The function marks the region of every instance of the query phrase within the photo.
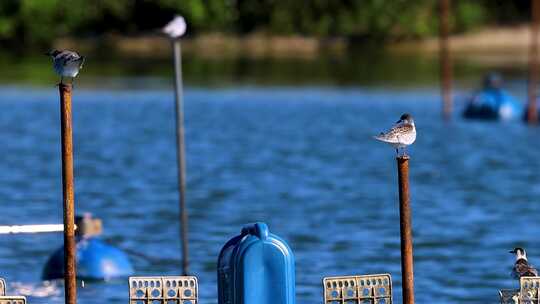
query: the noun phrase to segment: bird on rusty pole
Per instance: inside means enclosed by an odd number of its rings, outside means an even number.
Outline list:
[[[403,148],[404,149],[408,146],[414,143],[416,136],[416,130],[414,120],[410,114],[404,113],[392,128],[386,132],[382,132],[373,138],[378,140],[389,144],[395,148],[398,156],[399,154],[399,149]],[[403,152],[403,156],[406,155],[404,150]]]
[[[71,77],[71,83],[76,76],[77,76],[85,61],[85,57],[78,54],[77,52],[66,50],[58,51],[60,50],[53,50],[45,54],[51,56],[53,60],[53,64],[55,72],[61,77],[60,83],[63,83],[63,77]]]

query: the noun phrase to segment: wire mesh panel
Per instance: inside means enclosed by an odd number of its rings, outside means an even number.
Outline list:
[[[525,304],[531,304],[536,303],[534,304],[540,303],[540,296],[539,298],[540,291],[540,277],[520,277],[520,303]]]
[[[6,283],[4,279],[2,278],[0,278],[0,296],[5,296],[6,292]]]
[[[130,304],[198,304],[198,282],[196,277],[192,276],[167,276],[163,277],[158,276],[154,277],[129,277],[129,292]]]
[[[500,289],[499,292],[500,300],[500,304],[518,304],[520,291],[519,289]]]
[[[22,296],[0,296],[0,304],[26,304],[26,297]]]
[[[376,275],[350,276],[334,277],[327,277],[323,279],[324,291],[324,304],[392,304],[392,284],[390,274],[378,274]]]

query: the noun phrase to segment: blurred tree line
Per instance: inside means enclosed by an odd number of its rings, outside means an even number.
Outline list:
[[[159,28],[176,14],[182,14],[188,21],[190,35],[211,32],[219,32],[242,35],[257,32],[284,35],[295,34],[322,37],[336,36],[381,41],[420,38],[436,34],[438,30],[438,0],[61,0],[0,0],[0,42],[3,46],[14,48],[31,45],[48,45],[57,37],[65,36],[90,37],[108,33],[115,33],[128,35],[143,33]],[[530,0],[452,0],[452,30],[457,33],[466,31],[484,25],[494,25],[520,23],[529,21]]]

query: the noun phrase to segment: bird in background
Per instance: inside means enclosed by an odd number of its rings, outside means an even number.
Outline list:
[[[185,33],[187,29],[187,25],[185,19],[181,16],[176,16],[173,20],[166,25],[162,30],[165,34],[169,35],[171,38],[176,39],[182,37]]]
[[[77,76],[85,61],[85,57],[78,54],[77,52],[66,50],[58,51],[60,50],[53,50],[47,53],[47,55],[52,57],[53,61],[53,66],[56,73],[62,77],[60,83],[63,84],[63,77],[71,77],[71,83],[73,83],[73,79]]]
[[[404,149],[408,146],[414,143],[416,136],[416,131],[414,121],[410,114],[404,113],[392,128],[386,132],[382,132],[373,138],[378,140],[389,144],[396,149],[396,153],[399,157],[399,149]],[[406,156],[405,151],[403,151],[403,156]]]
[[[519,280],[522,277],[534,277],[538,276],[538,271],[530,264],[528,262],[525,250],[519,247],[517,247],[508,252],[515,254],[516,259],[512,271],[512,277]]]

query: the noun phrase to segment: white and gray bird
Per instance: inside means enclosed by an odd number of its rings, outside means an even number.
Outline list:
[[[58,51],[60,50],[53,50],[47,53],[47,55],[52,56],[54,69],[57,74],[61,76],[61,83],[63,83],[63,78],[68,77],[73,78],[77,76],[85,61],[85,57],[78,54],[77,52],[66,50]]]
[[[392,128],[386,132],[382,132],[373,138],[378,140],[389,144],[395,148],[398,155],[399,155],[399,149],[404,148],[414,143],[416,136],[416,131],[414,121],[410,114],[404,113]],[[405,152],[402,153],[405,155]]]
[[[166,25],[162,30],[165,34],[169,35],[172,39],[177,39],[183,36],[185,33],[187,29],[187,25],[184,18],[181,16],[176,16],[173,20]]]
[[[512,277],[519,280],[522,277],[534,277],[538,276],[538,271],[530,264],[528,262],[525,250],[523,248],[517,247],[508,252],[515,254],[516,259],[512,271]]]

